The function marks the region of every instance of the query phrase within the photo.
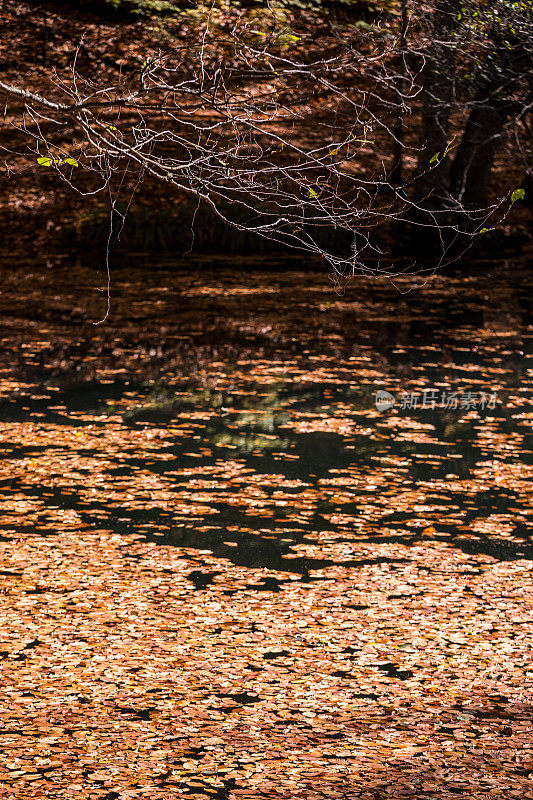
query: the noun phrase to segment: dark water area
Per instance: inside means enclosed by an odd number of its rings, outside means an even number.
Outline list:
[[[432,539],[469,554],[484,554],[501,561],[532,558],[530,487],[532,469],[531,272],[516,264],[485,266],[464,275],[434,276],[428,279],[356,279],[340,296],[325,273],[297,262],[278,272],[270,262],[236,264],[230,260],[149,263],[133,258],[112,273],[110,317],[99,325],[106,308],[105,275],[92,267],[59,262],[14,265],[6,256],[2,260],[0,391],[1,504],[0,535],[14,530],[53,537],[59,529],[99,529],[202,552],[241,567],[266,570],[264,579],[251,578],[247,588],[276,593],[286,580],[312,582],[331,569],[375,563],[403,564],[407,548]],[[189,580],[201,592],[218,577],[200,559]],[[393,407],[376,408],[377,391],[392,393]],[[366,558],[359,558],[357,544],[365,545]]]

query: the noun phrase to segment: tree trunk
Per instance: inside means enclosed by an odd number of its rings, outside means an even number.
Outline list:
[[[484,207],[488,204],[487,195],[494,158],[508,115],[506,108],[493,103],[489,100],[475,105],[471,112],[453,162],[450,174],[450,194],[466,208]]]
[[[403,92],[405,89],[405,80],[407,49],[407,44],[406,40],[408,23],[407,0],[401,0],[401,22],[399,43],[400,47],[400,60],[398,74],[398,104],[397,115],[393,130],[394,139],[393,142],[393,155],[391,172],[389,181],[391,185],[398,185],[401,183],[403,167],[402,160],[404,148],[404,119]]]
[[[430,160],[438,154],[443,155],[448,143],[450,113],[454,95],[455,73],[455,33],[459,24],[458,19],[462,0],[439,0],[435,3],[431,28],[432,44],[426,68],[424,100],[422,115],[422,148],[418,161],[418,171],[420,175],[418,193],[420,197],[431,195],[430,206],[437,206],[441,204],[448,188],[450,163],[448,158],[438,159],[436,163]]]
[[[442,250],[443,242],[447,235],[439,230],[446,221],[442,215],[449,204],[449,158],[442,158],[449,141],[449,124],[455,89],[455,39],[459,22],[461,0],[436,0],[428,16],[428,34],[430,43],[424,68],[424,85],[420,150],[411,198],[415,204],[397,224],[395,250],[400,253],[406,248],[414,253],[423,253],[430,258]]]

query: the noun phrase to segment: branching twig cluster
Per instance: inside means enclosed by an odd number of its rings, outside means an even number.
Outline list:
[[[511,23],[486,13],[478,28],[458,25],[454,0],[438,1],[417,17],[403,0],[401,22],[339,30],[332,25],[325,36],[306,51],[302,39],[278,30],[275,21],[257,31],[243,12],[236,12],[225,27],[214,24],[209,13],[200,25],[196,43],[169,38],[168,44],[147,55],[143,64],[110,84],[77,68],[79,48],[74,57],[69,81],[57,78],[38,94],[0,80],[0,89],[11,100],[23,103],[21,127],[32,139],[34,153],[80,192],[105,191],[116,174],[142,179],[146,174],[200,198],[227,224],[327,260],[338,282],[359,271],[393,273],[398,269],[385,260],[375,230],[395,221],[408,220],[413,226],[434,229],[442,243],[441,262],[459,238],[465,247],[480,230],[509,207],[505,197],[475,205],[464,202],[465,186],[455,193],[437,191],[434,179],[450,160],[458,139],[443,128],[458,109],[463,116],[484,103],[483,92],[498,92],[509,107],[503,128],[490,136],[502,137],[519,124],[528,125],[531,113],[531,64],[516,59],[512,70],[501,66],[497,38]],[[413,135],[420,109],[434,109],[447,144],[438,152],[428,152],[428,144]],[[434,53],[444,53],[454,74],[443,75],[432,86],[427,74],[440,68]],[[469,69],[480,73],[477,92],[459,85]],[[99,182],[87,190],[82,174],[95,174]],[[437,27],[434,20],[440,12],[450,16],[449,24]],[[499,2],[508,15],[519,3]],[[74,155],[68,141],[80,143]],[[486,75],[499,69],[496,82]]]

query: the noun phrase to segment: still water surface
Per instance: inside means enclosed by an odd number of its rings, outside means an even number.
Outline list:
[[[531,542],[528,533],[531,456],[530,275],[509,264],[459,277],[433,277],[423,286],[360,279],[339,297],[323,272],[228,261],[124,264],[113,273],[110,318],[98,326],[106,307],[103,275],[68,261],[19,265],[3,259],[0,352],[0,648],[2,725],[0,782],[11,796],[76,800],[111,798],[250,800],[277,797],[306,800],[354,800],[530,797],[531,683]],[[394,394],[394,406],[376,408],[379,391]]]
[[[412,280],[358,280],[339,297],[324,273],[241,267],[234,271],[223,258],[208,265],[165,262],[155,265],[132,260],[113,275],[111,314],[107,322],[94,326],[106,309],[102,274],[66,262],[30,264],[16,272],[4,258],[0,371],[0,422],[2,457],[3,530],[30,531],[52,536],[59,529],[103,529],[117,533],[136,533],[155,542],[200,550],[236,565],[267,569],[257,588],[278,592],[285,578],[313,581],[329,567],[357,565],[350,546],[355,542],[411,545],[430,539],[446,541],[466,553],[483,553],[502,561],[531,557],[527,495],[531,473],[531,371],[526,368],[531,336],[531,274],[512,265],[483,267],[466,276],[434,276],[423,285]],[[190,580],[203,590],[217,576],[199,565]],[[391,391],[397,403],[390,409],[376,409],[378,390]],[[376,559],[396,562],[393,546]]]

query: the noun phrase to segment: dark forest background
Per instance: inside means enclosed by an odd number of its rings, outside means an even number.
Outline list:
[[[341,2],[223,3],[202,4],[159,0],[81,0],[77,2],[20,2],[8,0],[2,3],[3,31],[0,51],[1,81],[54,98],[70,80],[75,53],[77,71],[96,85],[136,79],[148,54],[188,43],[194,50],[209,14],[217,26],[209,46],[222,65],[226,63],[225,38],[237,18],[256,28],[274,30],[280,52],[310,63],[324,47],[356,46],[369,55],[376,42],[390,42],[390,51],[379,68],[398,94],[414,73],[421,86],[402,104],[380,96],[374,111],[383,121],[369,149],[363,147],[346,158],[377,184],[375,163],[385,164],[379,222],[370,235],[372,247],[402,255],[432,253],[446,225],[475,236],[476,251],[519,250],[529,242],[532,201],[531,140],[533,82],[530,3],[509,1],[493,3],[451,0],[412,5],[406,0]],[[26,114],[27,104],[4,92],[5,112],[0,137],[4,176],[0,193],[3,221],[0,225],[3,246],[35,250],[104,250],[109,240],[110,191],[92,192],[91,178],[80,178],[82,194],[75,192],[58,169],[45,169],[37,162],[39,135]],[[117,164],[110,186],[122,233],[116,247],[138,251],[186,252],[192,244],[197,251],[253,253],[279,249],[279,245],[246,230],[225,225],[205,202],[198,203],[195,193],[145,174],[140,185],[135,171]],[[328,113],[328,93],[311,101],[294,81],[281,89],[285,106],[297,110],[298,124],[289,135],[310,147],[317,113]],[[242,213],[229,195],[218,202],[221,213],[240,224]],[[59,144],[73,152],[84,144],[77,130],[68,130]],[[349,248],[353,229],[340,227],[335,234],[339,249]],[[404,194],[416,207],[398,210],[396,201]],[[479,208],[489,209],[486,223],[473,213]],[[327,229],[317,240],[332,238]],[[315,192],[311,189],[306,200],[313,202]]]

